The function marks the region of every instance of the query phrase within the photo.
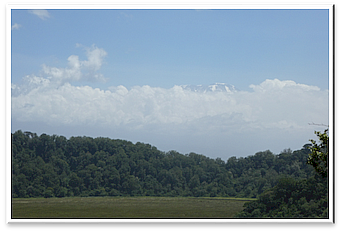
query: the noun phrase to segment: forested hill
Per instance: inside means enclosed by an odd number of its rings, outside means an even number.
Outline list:
[[[134,144],[128,141],[105,138],[75,137],[68,139],[62,136],[43,134],[39,136],[30,132],[23,132],[19,130],[12,134],[12,197],[43,197],[90,196],[139,196],[211,196],[256,197],[265,191],[275,186],[282,177],[293,177],[297,179],[303,179],[314,175],[314,168],[306,164],[309,149],[305,146],[300,150],[295,151],[285,150],[279,154],[274,154],[269,151],[260,152],[244,158],[231,157],[226,161],[209,158],[203,155],[192,153],[184,155],[175,151],[163,152],[148,144],[138,143]]]

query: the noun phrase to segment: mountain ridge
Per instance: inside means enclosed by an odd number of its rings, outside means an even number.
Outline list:
[[[189,90],[195,92],[201,92],[205,93],[210,92],[226,92],[230,93],[239,91],[235,88],[235,86],[234,85],[223,83],[218,83],[218,82],[213,84],[207,85],[181,85],[181,87],[185,90]]]

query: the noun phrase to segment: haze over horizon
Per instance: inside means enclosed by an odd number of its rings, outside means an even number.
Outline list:
[[[315,139],[314,131],[325,129],[308,123],[328,124],[329,106],[328,14],[327,10],[112,10],[12,10],[12,77],[11,81],[12,133],[18,130],[50,135],[103,137],[148,143],[162,151],[175,150],[183,154],[193,152],[215,158],[219,157],[225,160],[232,156],[243,157],[267,150],[277,153],[287,148],[298,150],[311,139]],[[201,84],[205,88],[214,83],[226,83],[206,90],[196,87]]]

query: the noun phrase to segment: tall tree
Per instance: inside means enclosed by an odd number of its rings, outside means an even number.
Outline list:
[[[318,131],[314,133],[319,137],[319,143],[312,139],[310,141],[312,142],[312,146],[310,147],[311,153],[310,153],[308,158],[307,163],[313,166],[316,172],[320,174],[322,177],[326,178],[328,175],[328,162],[329,156],[328,158],[329,150],[329,140],[328,129],[327,129],[322,133]]]

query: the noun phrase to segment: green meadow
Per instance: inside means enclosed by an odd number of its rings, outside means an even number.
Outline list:
[[[68,197],[64,198],[12,198],[12,219],[27,218],[68,218],[72,219],[81,218],[105,218],[109,219],[122,218],[231,218],[243,209],[244,203],[255,199],[245,198],[214,198],[204,197],[200,198],[188,197]]]

